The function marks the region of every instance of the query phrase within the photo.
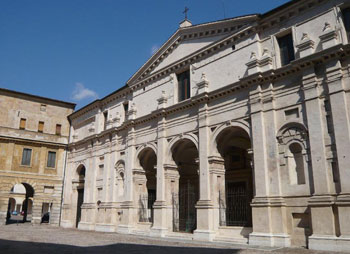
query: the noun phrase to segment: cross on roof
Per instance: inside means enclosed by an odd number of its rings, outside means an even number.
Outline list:
[[[189,10],[188,6],[187,8],[186,6],[183,12],[185,15],[185,20],[187,20],[187,13]]]

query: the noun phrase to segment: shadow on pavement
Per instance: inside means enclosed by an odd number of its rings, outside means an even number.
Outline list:
[[[20,241],[0,240],[0,254],[15,253],[36,253],[65,254],[72,253],[76,254],[81,253],[96,253],[100,254],[109,253],[119,254],[128,253],[138,253],[167,254],[213,254],[232,254],[239,253],[241,250],[233,249],[221,249],[190,247],[182,247],[160,246],[148,245],[126,244],[121,244],[121,243],[109,245],[99,246],[81,247],[77,246],[46,243],[26,242]]]

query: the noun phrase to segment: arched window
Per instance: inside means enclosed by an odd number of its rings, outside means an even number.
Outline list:
[[[302,151],[302,146],[298,143],[295,142],[289,145],[288,154],[288,164],[289,174],[290,184],[294,185],[298,185],[305,184],[304,162],[304,159]]]
[[[116,171],[116,177],[115,181],[116,189],[116,197],[120,196],[119,197],[124,195],[125,176],[124,174],[125,170],[125,166],[124,161],[119,161],[116,165],[115,167]]]

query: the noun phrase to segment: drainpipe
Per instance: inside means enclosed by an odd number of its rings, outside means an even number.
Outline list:
[[[68,146],[70,142],[71,128],[71,120],[67,116],[69,123],[69,130],[68,141],[65,152],[65,159],[63,175],[62,184],[61,201],[60,207],[59,222],[58,226],[60,227],[61,224],[63,204],[64,188],[66,173],[67,164],[68,150]]]

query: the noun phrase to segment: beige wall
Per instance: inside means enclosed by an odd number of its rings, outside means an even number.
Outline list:
[[[18,183],[25,183],[30,185],[34,189],[32,221],[35,223],[40,222],[43,203],[51,203],[52,207],[50,223],[58,225],[59,220],[62,186],[64,170],[66,150],[68,140],[70,125],[67,116],[73,112],[74,104],[67,103],[11,91],[0,89],[0,100],[1,104],[0,111],[0,223],[4,225],[9,197],[14,196],[10,191],[13,186]],[[24,148],[32,149],[30,165],[22,165],[22,157]],[[54,168],[47,167],[48,151],[56,152],[56,160]],[[26,125],[24,130],[19,129],[21,117],[26,119]],[[43,133],[38,132],[38,127],[39,121],[44,122],[44,126]],[[56,123],[62,126],[60,135],[56,135]]]

